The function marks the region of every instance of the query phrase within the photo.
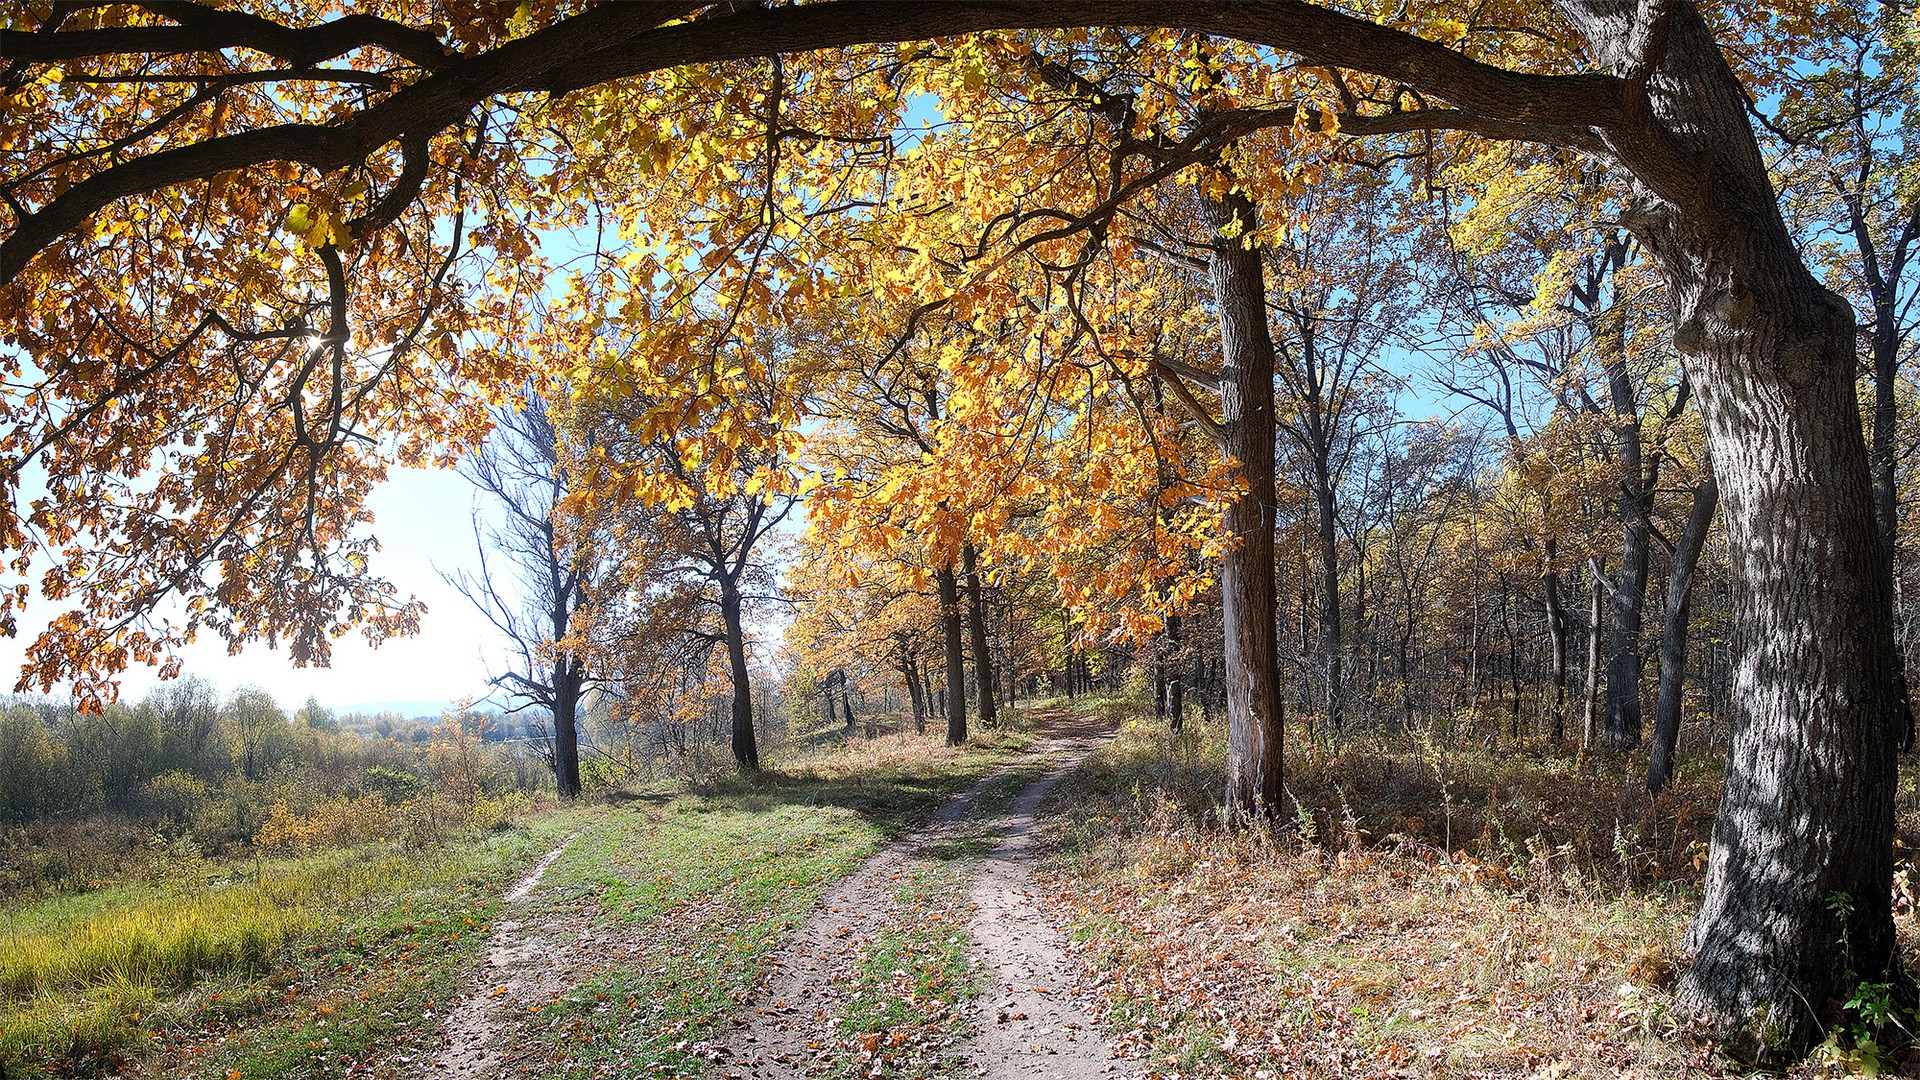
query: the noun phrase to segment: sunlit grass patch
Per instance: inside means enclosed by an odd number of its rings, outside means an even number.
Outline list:
[[[303,856],[198,865],[195,876],[48,899],[0,916],[0,1059],[13,1068],[87,1076],[158,1049],[216,1038],[235,1022],[248,1022],[215,1058],[244,1075],[290,1075],[286,1061],[316,1042],[332,1053],[357,1041],[330,1013],[353,1011],[353,1003],[289,1011],[295,996],[317,997],[375,971],[366,962],[370,942],[393,951],[378,957],[384,976],[411,963],[446,966],[458,962],[457,936],[555,827],[544,820],[524,828],[464,839],[463,843],[403,850],[391,845],[364,845]],[[308,1039],[300,1030],[323,1022],[341,1032]],[[416,952],[429,936],[438,948]],[[364,989],[368,1003],[384,996]]]

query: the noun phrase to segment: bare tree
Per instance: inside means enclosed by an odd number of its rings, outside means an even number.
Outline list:
[[[560,796],[571,799],[580,795],[579,740],[580,704],[593,681],[585,655],[567,643],[601,566],[592,544],[557,527],[554,512],[568,492],[568,474],[560,460],[558,436],[547,400],[530,385],[517,406],[496,409],[494,434],[480,451],[462,464],[460,471],[504,515],[500,525],[486,525],[477,513],[473,524],[479,556],[478,573],[443,574],[509,642],[514,657],[509,670],[489,680],[510,698],[509,714],[535,707],[549,711],[552,723],[550,755]],[[513,568],[511,586],[498,577],[488,551],[502,555]]]

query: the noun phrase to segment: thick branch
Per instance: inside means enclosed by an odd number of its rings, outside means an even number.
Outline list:
[[[500,94],[535,91],[560,94],[664,68],[891,41],[918,40],[995,29],[1046,29],[1095,25],[1162,26],[1219,34],[1300,54],[1313,63],[1370,71],[1451,101],[1461,109],[1420,120],[1418,112],[1347,120],[1350,134],[1444,126],[1589,148],[1589,128],[1622,128],[1610,145],[1644,147],[1648,161],[1634,161],[1635,172],[1670,199],[1687,197],[1689,168],[1663,139],[1647,137],[1650,117],[1628,106],[1628,82],[1607,74],[1537,75],[1512,72],[1467,58],[1438,43],[1295,0],[1278,3],[1107,2],[906,4],[881,0],[833,0],[795,7],[755,8],[663,26],[661,21],[688,13],[687,3],[604,4],[469,59],[446,59],[437,72],[338,123],[280,125],[159,152],[95,174],[22,219],[0,248],[0,284],[13,281],[35,255],[118,199],[273,161],[297,162],[325,172],[350,164],[405,135],[431,136],[459,123],[475,106]],[[274,51],[290,51],[317,62],[351,24],[360,44],[420,52],[426,41],[392,35],[381,20],[355,16],[296,31],[262,20],[182,4],[178,18],[194,20],[181,28],[6,34],[0,50],[12,59],[49,60],[157,49],[155,35],[195,36],[199,48],[244,44],[236,34],[271,37]]]

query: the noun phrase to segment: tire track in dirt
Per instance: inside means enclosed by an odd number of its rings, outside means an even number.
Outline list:
[[[773,1080],[823,1071],[833,1063],[839,1037],[832,1021],[866,944],[885,923],[894,903],[895,882],[908,871],[918,853],[958,833],[974,804],[996,781],[1046,752],[1040,751],[1022,761],[1003,766],[939,807],[923,826],[887,845],[824,894],[817,909],[770,964],[771,972],[738,1029],[725,1042],[732,1060],[724,1075],[731,1080]]]
[[[955,1060],[965,1074],[994,1077],[1101,1077],[1121,1072],[1085,1006],[1074,997],[1064,937],[1034,904],[1031,868],[1038,811],[1047,793],[1089,752],[1112,736],[1111,729],[1082,718],[1056,713],[1046,739],[1020,761],[1004,766],[941,806],[922,827],[888,845],[823,895],[820,907],[771,964],[772,971],[738,1029],[727,1041],[727,1080],[770,1080],[817,1075],[831,1070],[845,1050],[834,1022],[866,947],[896,909],[895,884],[924,853],[968,830],[978,799],[1004,776],[1052,755],[1061,759],[1046,775],[1024,787],[1006,812],[1005,834],[986,859],[969,895],[977,911],[970,925],[970,957],[987,982],[972,1038],[956,1048]]]

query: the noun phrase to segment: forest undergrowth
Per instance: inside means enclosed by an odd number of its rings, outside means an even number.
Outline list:
[[[1120,1046],[1164,1077],[1588,1077],[1721,1075],[1726,1065],[1673,998],[1687,922],[1697,906],[1719,785],[1712,754],[1695,755],[1658,799],[1645,793],[1642,758],[1525,746],[1443,745],[1418,734],[1362,732],[1307,750],[1304,731],[1288,731],[1287,818],[1264,830],[1225,828],[1219,808],[1225,726],[1201,723],[1176,736],[1149,719],[1132,720],[1055,792],[1042,879],[1064,907],[1088,984]],[[1795,1076],[1912,1072],[1920,1056],[1900,1048],[1913,1018],[1875,1016],[1879,1002],[1832,1003],[1845,1019]],[[1903,777],[1898,923],[1909,956],[1919,942],[1907,870],[1920,819],[1911,776]]]

